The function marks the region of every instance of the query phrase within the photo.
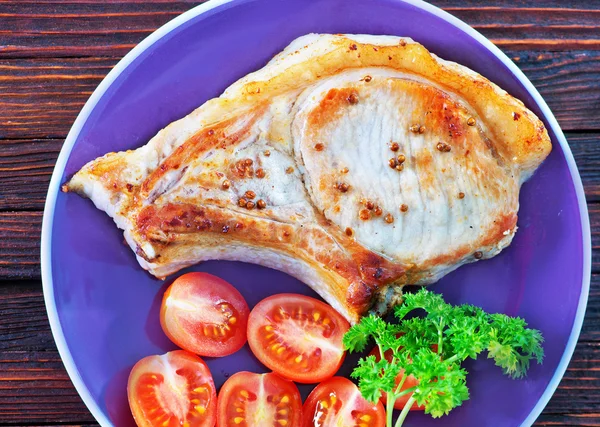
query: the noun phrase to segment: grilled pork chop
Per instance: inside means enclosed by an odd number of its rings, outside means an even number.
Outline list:
[[[218,98],[210,100],[183,119],[173,122],[138,150],[108,154],[85,165],[64,188],[88,197],[115,220],[144,269],[161,278],[206,259],[225,259],[257,263],[289,273],[308,284],[352,323],[371,309],[382,311],[399,298],[403,284],[430,284],[461,265],[494,256],[509,245],[516,231],[519,189],[550,152],[551,144],[543,123],[519,101],[478,74],[455,63],[444,61],[410,39],[387,36],[310,34],[296,40],[260,70],[234,83]]]

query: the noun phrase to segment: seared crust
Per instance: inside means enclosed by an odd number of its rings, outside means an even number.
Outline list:
[[[185,118],[166,127],[143,148],[123,153],[110,153],[87,164],[64,187],[87,197],[116,220],[143,267],[159,278],[206,259],[229,259],[253,262],[286,271],[309,284],[349,320],[355,322],[379,300],[394,298],[390,285],[398,289],[406,283],[430,283],[464,263],[491,257],[509,244],[516,230],[519,188],[552,149],[543,123],[519,101],[481,76],[457,64],[443,61],[412,40],[385,36],[309,35],[296,40],[262,69],[231,85],[221,97],[209,101]],[[381,138],[391,127],[401,151],[389,152],[391,140],[365,141],[358,136],[368,131]],[[387,166],[388,157],[406,153],[402,175]],[[386,184],[378,190],[367,185],[375,171]],[[346,156],[349,143],[370,158]],[[386,106],[376,117],[382,122],[374,125],[368,116],[379,105]],[[378,194],[377,207],[366,208],[368,200]],[[439,142],[452,148],[450,153],[435,147]],[[411,123],[418,123],[417,132],[407,130]],[[433,225],[414,231],[428,221]],[[438,233],[447,228],[449,238]]]

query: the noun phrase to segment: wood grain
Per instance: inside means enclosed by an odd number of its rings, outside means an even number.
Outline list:
[[[50,2],[6,1],[0,3],[0,17],[2,24],[0,31],[0,58],[98,56],[114,56],[121,57],[155,29],[201,2],[96,2],[60,1]]]
[[[0,211],[17,209],[22,210],[43,209],[48,186],[57,156],[62,146],[63,140],[47,139],[28,139],[26,140],[0,140]]]
[[[40,275],[39,257],[42,214],[41,212],[0,212],[0,280],[19,278],[34,278],[38,279]]]
[[[26,352],[3,352],[0,359],[0,419],[3,423],[7,423],[23,425],[37,423],[58,422],[62,423],[75,422],[95,422],[93,418],[81,400],[64,369],[61,359],[56,351],[49,351],[41,353],[28,351]]]
[[[0,60],[0,139],[28,137],[42,138],[65,137],[79,112],[93,91],[118,60],[114,59],[97,58],[64,58],[60,59],[42,59]]]
[[[600,202],[600,134],[594,133],[578,133],[567,133],[566,137],[576,162],[584,186],[587,202]]]
[[[181,13],[202,2],[113,2],[65,1],[45,2],[5,1],[0,3],[0,14],[3,24],[0,34],[0,57],[122,56],[153,30]],[[481,3],[449,1],[433,1],[439,6],[471,25],[499,46],[508,49],[526,49],[530,48],[551,50],[600,49],[600,28],[598,24],[599,6],[590,1],[584,5],[574,2],[563,4],[556,2],[543,2],[549,6],[506,0],[493,2],[482,8]]]
[[[543,413],[534,425],[539,426],[568,427],[597,427],[600,423],[600,413],[569,414],[551,414]]]

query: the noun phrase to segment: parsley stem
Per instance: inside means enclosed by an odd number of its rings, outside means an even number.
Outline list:
[[[391,393],[387,393],[386,410],[386,426],[388,427],[392,427],[394,405],[396,398],[396,396]]]
[[[401,380],[398,385],[394,391],[394,394],[397,399],[398,395],[398,394],[402,388],[402,385],[403,387],[405,380],[406,382],[407,375],[403,375]]]
[[[437,352],[440,356],[442,355],[443,345],[443,321],[444,320],[440,319],[440,324],[437,324],[438,340],[438,345]]]
[[[416,399],[412,396],[411,396],[406,403],[401,413],[396,421],[395,426],[396,427],[401,427],[405,419],[414,403]]]
[[[459,360],[459,356],[455,354],[456,355],[454,355],[446,360],[447,363],[452,363],[458,360]]]
[[[395,394],[396,399],[400,397],[413,392],[416,391],[417,387],[418,386],[414,386],[407,389],[400,391],[396,393]]]

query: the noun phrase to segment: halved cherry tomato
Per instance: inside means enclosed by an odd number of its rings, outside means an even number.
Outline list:
[[[385,427],[386,420],[384,408],[380,401],[376,405],[363,398],[357,386],[349,380],[343,377],[333,377],[317,386],[309,395],[303,407],[303,427],[326,427],[349,426],[372,427]]]
[[[217,427],[236,427],[240,426],[249,427],[302,427],[302,401],[297,386],[292,382],[282,378],[275,373],[261,374],[246,372],[238,372],[230,377],[223,385],[220,391],[218,399],[218,410]]]
[[[172,283],[165,293],[162,301],[160,321],[165,334],[176,344],[184,349],[203,356],[217,357],[231,354],[239,350],[246,343],[246,333],[249,310],[248,306],[242,295],[231,285],[222,279],[206,273],[189,273],[181,276]]]
[[[403,385],[400,390],[401,391],[417,386],[419,382],[413,375],[409,375],[405,380]],[[394,408],[402,410],[406,403],[412,395],[412,393],[408,393],[398,398],[397,398],[394,404]],[[381,358],[379,348],[375,347],[370,354],[375,356],[378,362]],[[388,362],[392,362],[392,350],[385,351],[385,357]],[[396,386],[398,385],[404,376],[404,370],[401,370],[396,379]],[[415,401],[410,410],[425,410],[424,406],[418,406]],[[386,406],[387,395],[384,391],[383,391],[380,400]]]
[[[216,418],[217,399],[215,386],[210,372],[207,366],[198,356],[182,350],[178,350],[161,355],[146,357],[135,364],[130,374],[127,387],[129,404],[134,418],[139,427],[171,427],[180,426],[197,427],[214,426]]]
[[[253,353],[262,363],[285,378],[301,383],[316,383],[331,377],[336,373],[343,361],[345,355],[341,338],[349,328],[349,323],[330,306],[316,299],[296,294],[279,294],[267,298],[258,303],[251,312],[248,323],[248,342]]]

